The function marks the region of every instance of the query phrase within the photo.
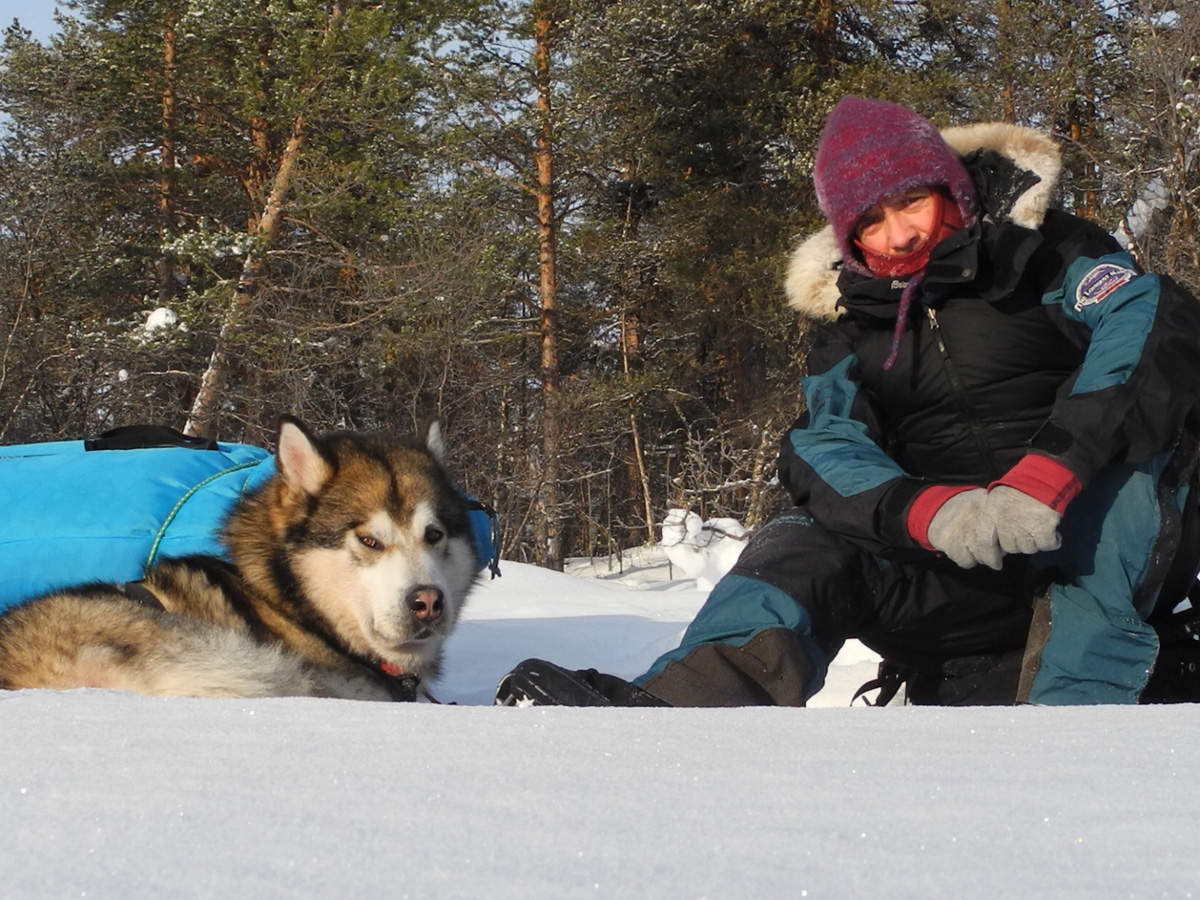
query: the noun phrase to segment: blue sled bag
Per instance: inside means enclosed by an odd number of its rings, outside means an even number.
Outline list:
[[[95,440],[51,442],[0,447],[0,611],[55,589],[88,582],[123,582],[141,579],[144,569],[159,558],[199,554],[227,556],[218,541],[218,530],[234,503],[275,474],[274,456],[261,447],[191,438],[159,426],[133,426],[109,432]],[[478,559],[497,576],[499,543],[495,514],[468,496],[473,541]]]

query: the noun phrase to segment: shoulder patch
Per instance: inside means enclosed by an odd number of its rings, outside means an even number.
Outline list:
[[[1080,280],[1075,293],[1075,310],[1080,311],[1085,307],[1101,302],[1119,288],[1132,280],[1137,274],[1133,269],[1113,263],[1100,263],[1087,272]]]

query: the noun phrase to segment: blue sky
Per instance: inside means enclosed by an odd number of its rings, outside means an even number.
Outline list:
[[[0,29],[9,27],[14,18],[18,19],[23,27],[31,31],[36,38],[43,41],[51,35],[55,29],[52,16],[56,6],[55,0],[0,0]]]

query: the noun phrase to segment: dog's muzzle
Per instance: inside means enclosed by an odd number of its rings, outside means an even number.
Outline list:
[[[422,585],[414,588],[408,593],[405,599],[405,605],[419,622],[431,623],[441,617],[445,603],[444,593],[440,588],[430,585]]]

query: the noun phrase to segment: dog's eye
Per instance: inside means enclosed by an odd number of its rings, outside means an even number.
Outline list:
[[[427,544],[433,545],[437,544],[444,538],[445,534],[440,528],[431,525],[426,528],[424,537]]]
[[[372,536],[363,534],[355,534],[360,543],[365,547],[372,550],[382,550],[383,546],[381,542]]]

